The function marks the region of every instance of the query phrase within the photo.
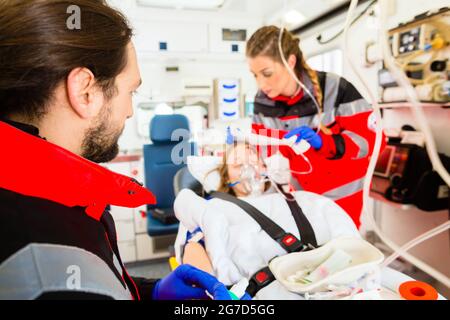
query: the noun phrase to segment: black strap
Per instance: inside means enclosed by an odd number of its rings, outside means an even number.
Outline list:
[[[250,215],[270,237],[279,243],[288,253],[308,250],[317,247],[315,235],[311,225],[292,194],[284,192],[281,186],[277,185],[278,189],[287,197],[287,203],[296,222],[302,241],[299,241],[292,233],[287,233],[273,221],[253,206],[246,202],[226,193],[218,192],[212,192],[210,195],[215,198],[217,198],[234,203]],[[256,272],[250,279],[246,292],[253,297],[258,291],[267,286],[275,280],[275,278],[269,267],[264,267]]]
[[[253,206],[248,203],[233,196],[229,194],[221,192],[212,192],[211,195],[212,197],[221,199],[226,201],[231,202],[238,206],[250,215],[261,227],[270,237],[278,242],[278,239],[281,239],[286,233],[285,231],[269,218]]]
[[[283,194],[286,197],[286,201],[290,209],[295,221],[300,234],[301,242],[307,245],[309,245],[315,248],[317,247],[317,243],[314,231],[309,221],[306,217],[292,194],[284,191],[281,185],[277,185],[278,188]]]
[[[301,239],[300,240],[292,234],[285,231],[273,221],[256,208],[245,201],[226,193],[213,191],[210,196],[234,203],[250,215],[270,237],[280,244],[288,253],[302,251],[317,247],[317,243],[315,237],[314,232],[311,225],[293,196],[289,193],[286,193],[278,186],[280,190],[287,198],[287,202],[298,228]]]
[[[267,286],[275,280],[275,277],[271,271],[269,267],[264,267],[258,271],[251,277],[249,281],[249,285],[247,286],[246,291],[251,297],[254,297],[258,291]]]

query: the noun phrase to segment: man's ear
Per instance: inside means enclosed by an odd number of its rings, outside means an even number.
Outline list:
[[[291,69],[294,69],[296,65],[297,61],[297,57],[295,55],[291,54],[289,57],[287,62]]]
[[[69,74],[66,81],[68,98],[70,105],[75,113],[80,117],[84,119],[94,118],[99,113],[104,102],[104,99],[102,91],[96,84],[96,80],[94,74],[87,68],[83,67],[79,67],[72,70]]]

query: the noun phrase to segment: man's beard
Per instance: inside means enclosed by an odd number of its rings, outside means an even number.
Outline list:
[[[115,129],[110,126],[110,108],[104,105],[103,109],[95,122],[95,125],[87,130],[82,145],[82,157],[94,162],[99,163],[109,162],[116,157],[119,151],[118,141],[122,133],[124,128],[120,130]]]

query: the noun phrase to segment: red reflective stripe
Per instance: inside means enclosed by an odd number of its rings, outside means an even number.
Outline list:
[[[279,119],[282,121],[287,121],[292,120],[300,118],[299,117],[295,115],[291,116],[287,116],[281,117]]]
[[[21,194],[53,201],[69,207],[79,206],[86,207],[86,214],[99,221],[107,204],[126,207],[136,207],[146,204],[154,204],[156,200],[152,193],[131,180],[131,178],[113,172],[47,141],[38,137],[28,134],[5,123],[0,121],[0,148],[8,151],[8,155],[0,157],[1,172],[0,177],[0,187]]]

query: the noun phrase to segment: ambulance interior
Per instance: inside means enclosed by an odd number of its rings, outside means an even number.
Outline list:
[[[159,278],[168,274],[174,267],[174,247],[179,225],[170,214],[176,195],[184,188],[198,188],[185,161],[167,163],[163,154],[170,150],[181,151],[171,145],[185,139],[184,152],[199,156],[221,156],[226,146],[227,131],[250,133],[257,84],[247,64],[245,52],[246,42],[255,30],[264,25],[283,26],[300,38],[300,46],[311,68],[336,74],[350,81],[368,102],[378,104],[382,122],[382,131],[391,141],[374,162],[373,178],[365,200],[359,231],[364,239],[382,252],[386,258],[413,239],[441,225],[440,231],[413,247],[389,262],[389,267],[408,279],[422,281],[434,287],[442,298],[450,298],[450,236],[448,225],[450,210],[448,179],[450,148],[450,83],[448,78],[450,50],[450,13],[448,0],[425,1],[421,0],[359,1],[351,17],[346,16],[356,1],[334,0],[272,0],[264,1],[250,0],[172,1],[150,0],[108,0],[110,4],[123,12],[135,29],[134,41],[143,82],[133,99],[134,115],[127,122],[122,136],[119,141],[120,153],[113,161],[104,165],[110,170],[130,176],[141,182],[154,193],[157,199],[156,206],[134,208],[110,207],[116,226],[120,253],[131,275]],[[399,185],[412,144],[428,155],[430,144],[439,155],[433,160],[434,178],[411,179],[409,188],[421,187],[417,198],[405,197]],[[411,100],[411,90],[398,81],[391,67],[393,62],[402,65],[418,104]],[[422,162],[417,161],[413,171],[418,173],[428,170]],[[388,42],[391,61],[387,61],[382,42]],[[436,33],[442,34],[443,43],[431,43]],[[175,127],[189,129],[189,136],[176,131]],[[440,158],[443,164],[440,170],[435,164]]]

